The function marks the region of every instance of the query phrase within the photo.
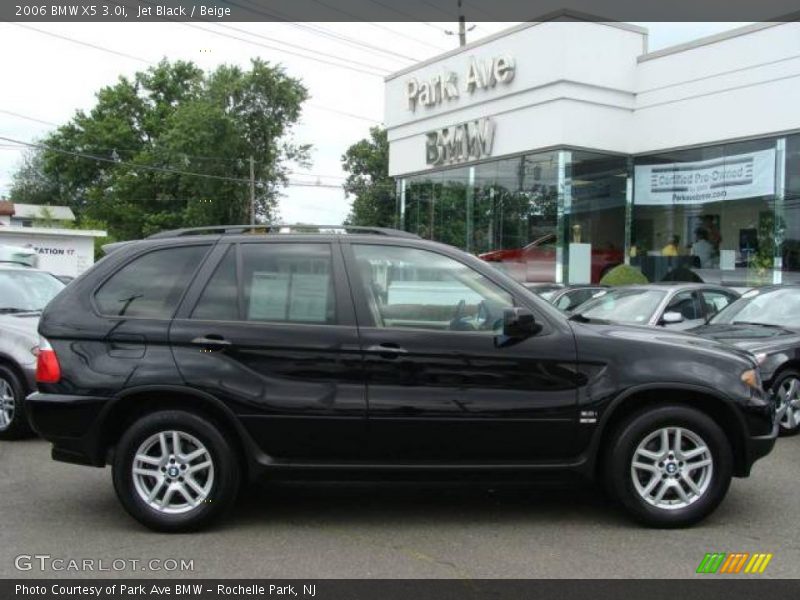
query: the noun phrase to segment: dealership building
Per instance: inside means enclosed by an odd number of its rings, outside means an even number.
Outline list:
[[[521,279],[579,283],[593,279],[610,265],[626,262],[640,267],[650,280],[660,280],[678,268],[689,268],[705,281],[741,285],[800,281],[800,22],[754,24],[650,53],[646,28],[563,17],[557,20],[524,23],[387,76],[385,118],[390,148],[390,174],[397,179],[397,219],[402,228],[482,255],[504,257],[504,266]]]

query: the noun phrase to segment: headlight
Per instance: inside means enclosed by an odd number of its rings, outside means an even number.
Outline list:
[[[757,369],[750,369],[743,372],[740,377],[741,381],[747,386],[757,390],[761,390],[761,381],[759,373]]]

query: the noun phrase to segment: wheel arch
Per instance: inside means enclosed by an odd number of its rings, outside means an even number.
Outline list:
[[[23,392],[27,395],[32,392],[29,380],[24,371],[17,361],[4,353],[0,352],[0,365],[1,365],[11,370],[17,377],[23,387]]]
[[[788,370],[793,370],[800,373],[800,357],[792,357],[779,364],[775,369],[765,388],[771,389],[774,385],[779,377],[780,377]]]
[[[743,476],[747,474],[746,462],[747,444],[745,433],[746,427],[742,416],[737,412],[728,399],[711,389],[700,386],[673,384],[665,384],[653,386],[642,386],[630,389],[618,396],[604,412],[594,436],[589,454],[589,474],[601,481],[602,471],[610,442],[621,424],[630,416],[651,407],[667,404],[675,404],[697,409],[712,418],[722,429],[730,443],[734,459],[734,476]]]
[[[232,410],[215,396],[199,390],[177,386],[142,386],[125,390],[108,403],[98,418],[96,425],[98,433],[95,453],[100,463],[109,464],[113,461],[113,453],[116,445],[127,427],[140,417],[153,412],[172,409],[185,410],[204,417],[219,426],[231,441],[239,457],[245,476],[253,471],[257,447]]]

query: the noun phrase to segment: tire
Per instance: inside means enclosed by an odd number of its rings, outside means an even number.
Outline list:
[[[781,436],[791,436],[800,433],[800,372],[792,369],[788,369],[779,375],[771,389],[776,399],[779,424],[779,432]]]
[[[695,409],[680,405],[665,405],[636,413],[624,422],[611,437],[605,472],[608,487],[633,518],[651,527],[672,528],[689,526],[700,521],[710,514],[722,501],[729,487],[732,475],[733,459],[730,442],[720,427],[707,415]],[[677,439],[682,451],[675,453]],[[690,487],[687,478],[694,484],[694,490]],[[667,443],[663,444],[665,430]]]
[[[193,531],[207,526],[225,513],[235,501],[240,483],[241,470],[237,455],[232,444],[212,422],[203,417],[181,410],[166,410],[149,414],[134,422],[123,434],[117,446],[113,462],[113,481],[117,496],[128,513],[148,528],[163,532]],[[174,452],[176,435],[180,452]]]
[[[0,440],[14,440],[32,436],[32,431],[28,422],[24,402],[26,394],[24,386],[14,370],[5,365],[0,364]]]

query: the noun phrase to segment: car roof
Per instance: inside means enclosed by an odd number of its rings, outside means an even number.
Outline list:
[[[717,289],[727,291],[734,291],[727,287],[722,285],[710,283],[682,282],[656,282],[645,284],[635,284],[610,288],[608,290],[621,289],[652,290],[665,291],[689,290],[696,289]]]

